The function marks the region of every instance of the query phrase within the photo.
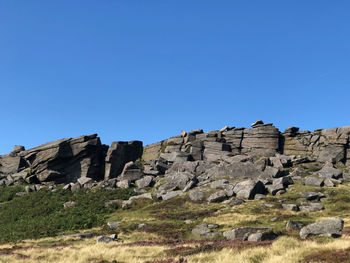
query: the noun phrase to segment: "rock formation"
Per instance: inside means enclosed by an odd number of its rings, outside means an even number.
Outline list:
[[[349,168],[349,142],[350,126],[323,130],[319,129],[313,132],[301,131],[295,127],[290,127],[282,133],[271,124],[265,124],[260,120],[252,124],[252,129],[225,126],[223,129],[205,133],[200,129],[187,132],[183,131],[178,135],[157,143],[143,147],[141,141],[121,142],[113,142],[111,146],[103,145],[96,134],[52,142],[27,150],[22,146],[15,146],[14,150],[7,155],[0,156],[0,185],[9,185],[19,183],[46,184],[50,182],[57,184],[71,184],[64,187],[73,190],[82,187],[129,187],[134,183],[139,190],[154,185],[158,188],[156,193],[160,198],[170,191],[181,191],[186,192],[195,187],[225,178],[244,181],[236,184],[223,183],[220,191],[209,200],[227,199],[234,195],[251,199],[258,194],[280,194],[293,180],[286,175],[284,169],[300,163],[313,162],[320,170],[305,181],[309,185],[326,186],[336,185],[344,173],[338,169],[339,165]],[[296,168],[291,175],[297,178],[304,173]],[[204,195],[201,199],[210,198]]]

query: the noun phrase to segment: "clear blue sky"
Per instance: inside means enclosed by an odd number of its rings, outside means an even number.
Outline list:
[[[248,126],[257,119],[272,122],[282,131],[289,126],[297,126],[304,130],[350,125],[350,110],[349,106],[350,90],[350,1],[346,0],[245,1],[179,0],[168,1],[160,0],[97,0],[0,0],[0,155],[9,152],[16,143],[30,148],[51,140],[88,134],[99,133],[103,143],[109,144],[113,141],[138,139],[147,144],[193,129],[215,130],[227,125],[239,127]]]

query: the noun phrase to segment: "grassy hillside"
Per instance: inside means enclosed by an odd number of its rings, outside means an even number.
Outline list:
[[[349,224],[350,220],[350,187],[343,185],[336,187],[326,187],[320,188],[307,186],[297,183],[288,189],[286,194],[279,196],[270,196],[265,200],[248,200],[243,204],[236,206],[220,203],[191,203],[187,197],[179,197],[166,201],[137,200],[127,208],[116,207],[107,209],[104,205],[106,200],[117,199],[128,199],[134,190],[81,190],[74,192],[59,190],[55,192],[45,190],[29,193],[23,196],[16,196],[16,192],[24,190],[20,187],[0,188],[0,241],[0,262],[118,262],[139,262],[166,263],[183,258],[189,262],[251,262],[349,262],[350,248]],[[255,242],[228,241],[221,238],[213,239],[201,239],[192,235],[191,230],[197,225],[203,222],[220,225],[215,231],[223,231],[242,226],[271,226],[280,237],[274,241]],[[286,231],[285,222],[290,219],[302,222],[306,224],[334,216],[341,216],[345,222],[344,236],[338,239],[316,237],[303,241],[298,238],[298,231]],[[326,209],[318,212],[293,212],[282,209],[281,203],[297,203],[301,191],[320,191],[328,196],[322,202]],[[96,238],[82,239],[73,236],[65,237],[59,235],[89,231],[95,236],[102,234],[113,233],[119,234],[119,241],[106,244],[96,244]],[[105,224],[109,221],[121,222],[118,231],[109,230]],[[77,206],[65,209],[62,204],[68,201],[75,201]],[[331,250],[333,255],[330,259],[328,255]],[[145,224],[142,228],[138,228],[141,223]]]
[[[95,227],[100,226],[105,222],[106,216],[112,212],[113,210],[104,206],[105,201],[111,199],[128,199],[133,193],[133,189],[103,190],[94,191],[82,189],[74,193],[60,189],[55,192],[43,189],[39,191],[26,194],[22,196],[17,196],[16,192],[24,191],[23,186],[14,186],[10,187],[0,188],[0,242],[10,242],[26,239],[38,238],[52,236],[70,231]],[[65,209],[63,208],[63,204],[68,201],[75,201],[78,205]]]

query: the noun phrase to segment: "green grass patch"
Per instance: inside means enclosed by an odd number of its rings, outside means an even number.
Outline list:
[[[69,191],[61,190],[54,192],[43,189],[39,191],[30,193],[24,196],[16,196],[11,200],[0,205],[0,242],[11,242],[26,239],[40,238],[50,236],[54,236],[60,233],[99,226],[105,223],[106,216],[115,210],[110,208],[106,208],[104,204],[106,200],[117,199],[128,199],[133,193],[133,189],[103,190],[105,189],[93,190],[82,189],[73,193]],[[7,188],[0,189],[0,196],[10,196],[7,192],[18,191],[15,187],[11,190]],[[68,201],[75,201],[78,205],[65,209],[63,208],[63,204]]]
[[[11,200],[15,198],[17,192],[22,192],[24,191],[24,187],[22,186],[14,186],[10,187],[6,187],[0,188],[0,203],[6,202]]]

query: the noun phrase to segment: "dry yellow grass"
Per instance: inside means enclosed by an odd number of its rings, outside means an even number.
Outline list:
[[[166,258],[164,251],[170,247],[163,246],[117,246],[121,243],[96,244],[94,239],[79,241],[75,239],[68,238],[62,239],[47,238],[47,239],[24,241],[16,245],[22,247],[15,250],[13,255],[1,255],[0,262],[6,263],[19,262],[29,263],[40,262],[70,263],[73,262],[79,263],[92,262],[97,262],[105,260],[110,262],[114,260],[118,262],[133,263],[138,263]],[[288,237],[281,237],[274,242],[270,247],[261,247],[242,249],[225,249],[218,251],[198,254],[193,256],[187,257],[188,263],[197,263],[201,262],[216,263],[230,263],[234,262],[245,263],[281,263],[296,263],[303,259],[307,254],[328,250],[344,249],[350,247],[350,236],[345,236],[338,239],[334,239],[326,243],[321,243],[313,241],[300,241],[294,238]],[[58,246],[46,247],[41,244],[46,243],[57,242]],[[13,247],[13,245],[8,244],[0,246],[0,251]],[[58,245],[63,242],[70,242],[69,245]]]
[[[259,217],[256,215],[248,215],[237,213],[226,213],[228,214],[217,215],[210,217],[204,219],[203,222],[211,224],[216,224],[228,226],[234,226],[242,222],[247,221],[253,221],[257,219]]]
[[[14,250],[12,255],[1,255],[0,261],[5,263],[20,262],[32,263],[37,262],[73,263],[98,262],[104,260],[111,261],[115,260],[118,262],[131,262],[140,263],[150,260],[152,260],[163,257],[163,251],[167,247],[157,246],[133,246],[129,247],[125,246],[115,246],[119,243],[99,244],[95,244],[95,239],[92,239],[81,242],[73,243],[67,246],[42,247],[38,245],[38,241],[27,241],[19,244],[22,248]],[[9,244],[0,246],[0,250],[13,247]],[[47,243],[55,239],[45,239]],[[73,240],[65,239],[65,241],[71,241]]]
[[[214,263],[230,263],[234,262],[245,263],[282,263],[298,263],[307,255],[312,253],[330,249],[333,250],[349,248],[350,246],[350,237],[346,236],[339,239],[335,239],[327,243],[318,243],[314,241],[305,241],[301,242],[294,238],[288,237],[281,237],[273,243],[271,247],[260,247],[242,250],[227,249],[217,252],[198,254],[187,259],[189,263],[207,262]]]

